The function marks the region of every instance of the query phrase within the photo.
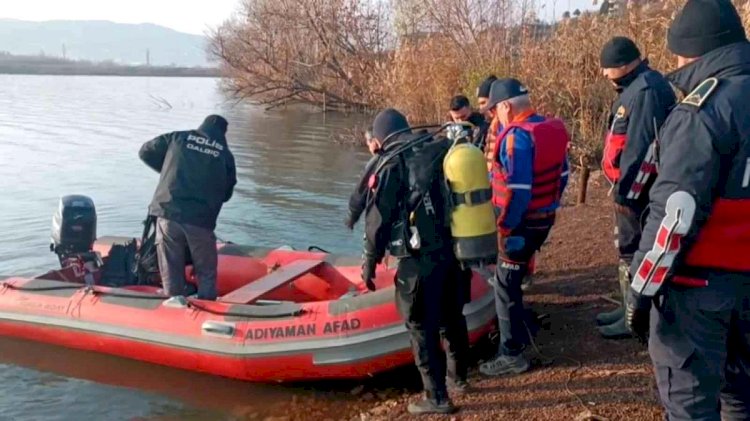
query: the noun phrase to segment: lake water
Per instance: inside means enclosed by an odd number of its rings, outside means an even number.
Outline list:
[[[18,76],[0,76],[0,275],[35,275],[58,263],[49,249],[50,223],[60,195],[83,194],[92,197],[98,209],[98,235],[139,236],[158,175],[140,162],[137,154],[142,143],[164,132],[196,128],[207,114],[220,113],[230,121],[228,140],[238,165],[238,183],[233,198],[222,210],[216,232],[220,238],[242,244],[304,248],[315,245],[334,252],[359,255],[361,248],[361,225],[353,233],[343,228],[347,197],[368,156],[366,150],[333,143],[331,137],[356,123],[355,117],[298,110],[265,111],[259,107],[227,101],[220,93],[217,79]],[[108,357],[0,338],[0,419],[46,420],[91,419],[101,420],[162,419],[239,419],[283,411],[292,402],[310,398],[324,415],[337,419],[336,405],[351,399],[348,393],[330,392],[321,395],[309,388],[256,386]]]

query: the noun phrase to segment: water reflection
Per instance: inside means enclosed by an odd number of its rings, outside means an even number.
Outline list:
[[[48,248],[51,217],[62,194],[91,195],[98,209],[98,234],[137,236],[159,176],[140,162],[137,153],[142,143],[164,132],[197,127],[207,114],[222,113],[231,121],[228,136],[238,164],[238,186],[233,200],[225,206],[217,225],[217,236],[239,243],[275,246],[286,244],[301,248],[312,244],[341,253],[360,254],[361,227],[353,234],[343,227],[347,196],[367,157],[366,151],[337,145],[330,141],[331,134],[356,122],[352,116],[313,114],[298,110],[270,112],[248,105],[234,106],[217,93],[216,79],[16,76],[0,75],[0,234],[0,275],[35,275],[58,263]],[[0,387],[0,419],[94,419],[98,420],[147,419],[224,419],[284,412],[295,402],[315,416],[338,418],[341,403],[352,399],[345,391],[322,394],[301,388],[258,386],[93,354],[0,338],[0,369],[4,374]]]
[[[315,244],[338,252],[359,254],[361,232],[347,232],[342,225],[348,192],[367,157],[366,151],[338,145],[329,140],[332,134],[355,123],[355,117],[338,114],[311,113],[301,110],[265,112],[260,108],[247,105],[234,106],[217,93],[217,80],[208,79],[15,76],[0,76],[0,158],[0,201],[3,214],[0,226],[6,240],[0,243],[0,274],[32,274],[56,262],[47,250],[50,218],[60,195],[75,193],[93,196],[99,215],[99,234],[137,236],[158,177],[138,160],[137,152],[143,142],[163,132],[196,127],[205,115],[216,112],[223,113],[230,120],[229,141],[237,159],[239,180],[236,195],[225,207],[218,224],[217,235],[236,242],[272,246],[284,244],[300,247]],[[161,100],[168,102],[172,108],[165,108]]]

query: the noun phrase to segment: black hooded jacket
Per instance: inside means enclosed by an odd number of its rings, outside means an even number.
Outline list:
[[[350,229],[358,222],[367,205],[367,201],[369,189],[368,184],[373,171],[380,159],[380,154],[374,156],[368,161],[362,174],[361,174],[358,182],[350,196],[348,204],[348,212],[345,221],[346,226]]]
[[[443,188],[442,161],[452,143],[444,138],[431,138],[389,160],[382,161],[394,150],[415,139],[423,137],[424,133],[404,133],[386,144],[375,172],[377,181],[369,186],[371,199],[367,204],[365,219],[365,229],[364,254],[369,259],[380,262],[389,246],[389,242],[399,240],[394,235],[394,228],[398,222],[407,220],[417,228],[421,241],[421,248],[412,254],[443,252],[451,247],[451,236],[446,213],[446,201]]]
[[[670,114],[659,133],[659,153],[658,176],[651,190],[650,212],[642,236],[639,252],[635,255],[631,273],[636,274],[646,253],[653,249],[660,230],[669,229],[670,220],[665,211],[667,202],[674,193],[680,191],[686,192],[695,200],[695,214],[687,234],[675,243],[679,251],[670,273],[695,272],[687,266],[697,266],[693,262],[700,261],[702,269],[736,271],[737,266],[750,266],[750,220],[747,216],[750,209],[750,98],[747,94],[750,90],[750,42],[740,42],[711,51],[696,61],[679,69],[669,76],[671,82],[688,96]],[[710,78],[717,78],[717,83],[711,92],[702,84]]]
[[[666,78],[649,67],[646,60],[631,73],[617,82],[619,95],[612,108],[609,126],[611,136],[615,137],[619,136],[624,139],[624,147],[621,151],[611,150],[603,158],[612,160],[612,165],[620,170],[620,178],[614,181],[614,196],[615,202],[641,212],[648,203],[648,190],[653,182],[653,162],[649,149],[653,144],[657,130],[664,122],[675,103],[675,96]]]
[[[160,174],[160,179],[149,208],[149,214],[182,223],[214,230],[222,204],[231,198],[237,181],[234,157],[230,151],[225,137],[226,121],[219,117],[209,118],[197,130],[179,131],[164,134],[144,144],[139,153],[141,160]]]
[[[483,150],[486,143],[490,124],[482,114],[474,112],[469,116],[468,121],[475,126],[472,137],[472,143],[476,146]]]

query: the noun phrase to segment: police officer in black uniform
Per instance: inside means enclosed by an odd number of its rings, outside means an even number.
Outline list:
[[[669,28],[667,41],[670,51],[678,56],[679,69],[670,76],[671,81],[687,96],[672,112],[659,133],[659,174],[651,191],[651,210],[630,272],[633,278],[626,311],[627,325],[641,338],[650,332],[649,349],[661,398],[669,420],[733,421],[750,419],[750,96],[750,44],[737,11],[729,0],[688,0]]]
[[[600,59],[602,71],[618,92],[618,98],[613,104],[603,157],[603,168],[605,176],[612,184],[614,202],[616,239],[619,255],[619,290],[624,304],[629,285],[628,271],[641,237],[641,220],[647,208],[650,188],[656,176],[655,156],[653,147],[657,129],[662,125],[676,100],[668,81],[658,72],[650,68],[635,43],[628,38],[619,36],[613,38],[603,46]],[[606,338],[612,339],[631,336],[624,323],[624,305],[616,310],[598,315],[596,320],[601,334]]]
[[[409,332],[416,364],[421,374],[425,393],[424,400],[409,405],[408,411],[413,414],[456,412],[446,388],[446,374],[453,383],[465,385],[467,370],[468,336],[462,309],[466,299],[461,293],[460,282],[465,280],[452,248],[452,238],[447,218],[443,186],[442,161],[450,146],[450,142],[442,138],[432,138],[397,155],[393,152],[409,142],[426,135],[411,132],[406,118],[395,109],[386,109],[378,114],[374,121],[370,149],[379,151],[380,160],[369,180],[370,198],[365,213],[365,235],[362,277],[370,290],[375,290],[375,269],[387,250],[392,257],[399,258],[396,279],[396,303]],[[446,357],[441,347],[441,329],[448,342],[448,355],[453,362],[446,370]]]
[[[164,134],[144,144],[139,153],[141,160],[151,168],[160,173],[160,179],[149,208],[150,215],[157,216],[156,239],[158,260],[164,291],[171,296],[185,296],[185,275],[186,249],[189,249],[199,282],[197,297],[201,299],[213,300],[217,298],[216,280],[218,259],[214,231],[221,208],[232,197],[234,187],[237,183],[235,161],[226,140],[227,122],[222,116],[212,115],[207,117],[197,130],[177,131]]]

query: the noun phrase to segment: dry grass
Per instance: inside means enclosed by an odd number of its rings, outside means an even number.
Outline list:
[[[214,53],[221,60],[233,93],[273,105],[293,100],[321,104],[325,100],[339,104],[369,108],[395,107],[406,113],[412,122],[434,122],[444,119],[449,99],[460,92],[473,99],[477,85],[490,73],[503,77],[516,77],[529,86],[533,100],[541,113],[557,115],[565,120],[573,136],[573,158],[577,164],[596,168],[601,152],[603,135],[614,91],[599,73],[599,56],[602,45],[613,35],[625,35],[635,40],[654,68],[666,73],[674,69],[675,59],[666,49],[666,30],[675,13],[686,0],[662,0],[629,7],[617,16],[586,14],[551,25],[540,22],[531,11],[538,10],[538,0],[306,0],[244,0],[245,14],[226,24],[214,37]],[[750,21],[750,2],[734,0],[745,22]],[[317,64],[302,71],[292,65],[289,57],[304,57],[305,62]],[[274,19],[283,23],[283,30],[266,31],[267,24]],[[300,7],[304,10],[315,10],[315,15],[299,16]],[[388,22],[395,22],[388,31]],[[393,7],[384,6],[390,1]]]
[[[541,113],[558,115],[566,121],[573,136],[573,154],[576,162],[595,167],[601,152],[602,138],[614,92],[610,85],[602,78],[599,69],[599,56],[602,45],[613,35],[626,35],[636,40],[644,54],[657,69],[667,70],[674,60],[668,56],[665,46],[665,33],[672,14],[683,1],[671,0],[643,7],[635,7],[614,18],[591,14],[561,22],[554,27],[531,23],[526,24],[510,33],[500,32],[488,34],[489,39],[500,45],[510,39],[511,43],[496,51],[496,57],[466,58],[466,54],[481,54],[481,51],[452,43],[450,36],[436,37],[421,41],[416,45],[406,44],[398,50],[386,84],[391,87],[389,96],[383,98],[383,105],[392,104],[406,112],[413,121],[433,121],[442,117],[450,97],[463,92],[473,99],[476,88],[483,78],[491,73],[501,77],[516,77],[529,86],[533,100]],[[464,63],[480,63],[469,67]]]
[[[641,6],[631,6],[618,16],[605,16],[590,14],[560,22],[554,27],[539,25],[532,15],[524,25],[511,31],[490,31],[490,41],[485,36],[471,42],[483,44],[483,49],[472,48],[465,43],[458,45],[450,33],[456,29],[449,26],[442,28],[440,36],[404,44],[398,50],[386,81],[390,94],[382,98],[382,105],[391,104],[405,111],[412,121],[432,121],[442,118],[451,96],[462,92],[473,99],[477,85],[490,73],[502,77],[516,77],[529,86],[533,100],[540,113],[557,115],[565,120],[573,136],[572,152],[575,163],[598,167],[609,110],[615,94],[611,86],[602,78],[599,68],[599,56],[602,45],[615,35],[623,35],[634,39],[653,68],[666,73],[673,71],[677,60],[666,49],[666,31],[674,15],[685,0],[666,0],[652,2]],[[746,23],[750,22],[750,1],[734,1]],[[489,49],[488,40],[495,56],[480,53]],[[478,54],[483,57],[471,57]]]

